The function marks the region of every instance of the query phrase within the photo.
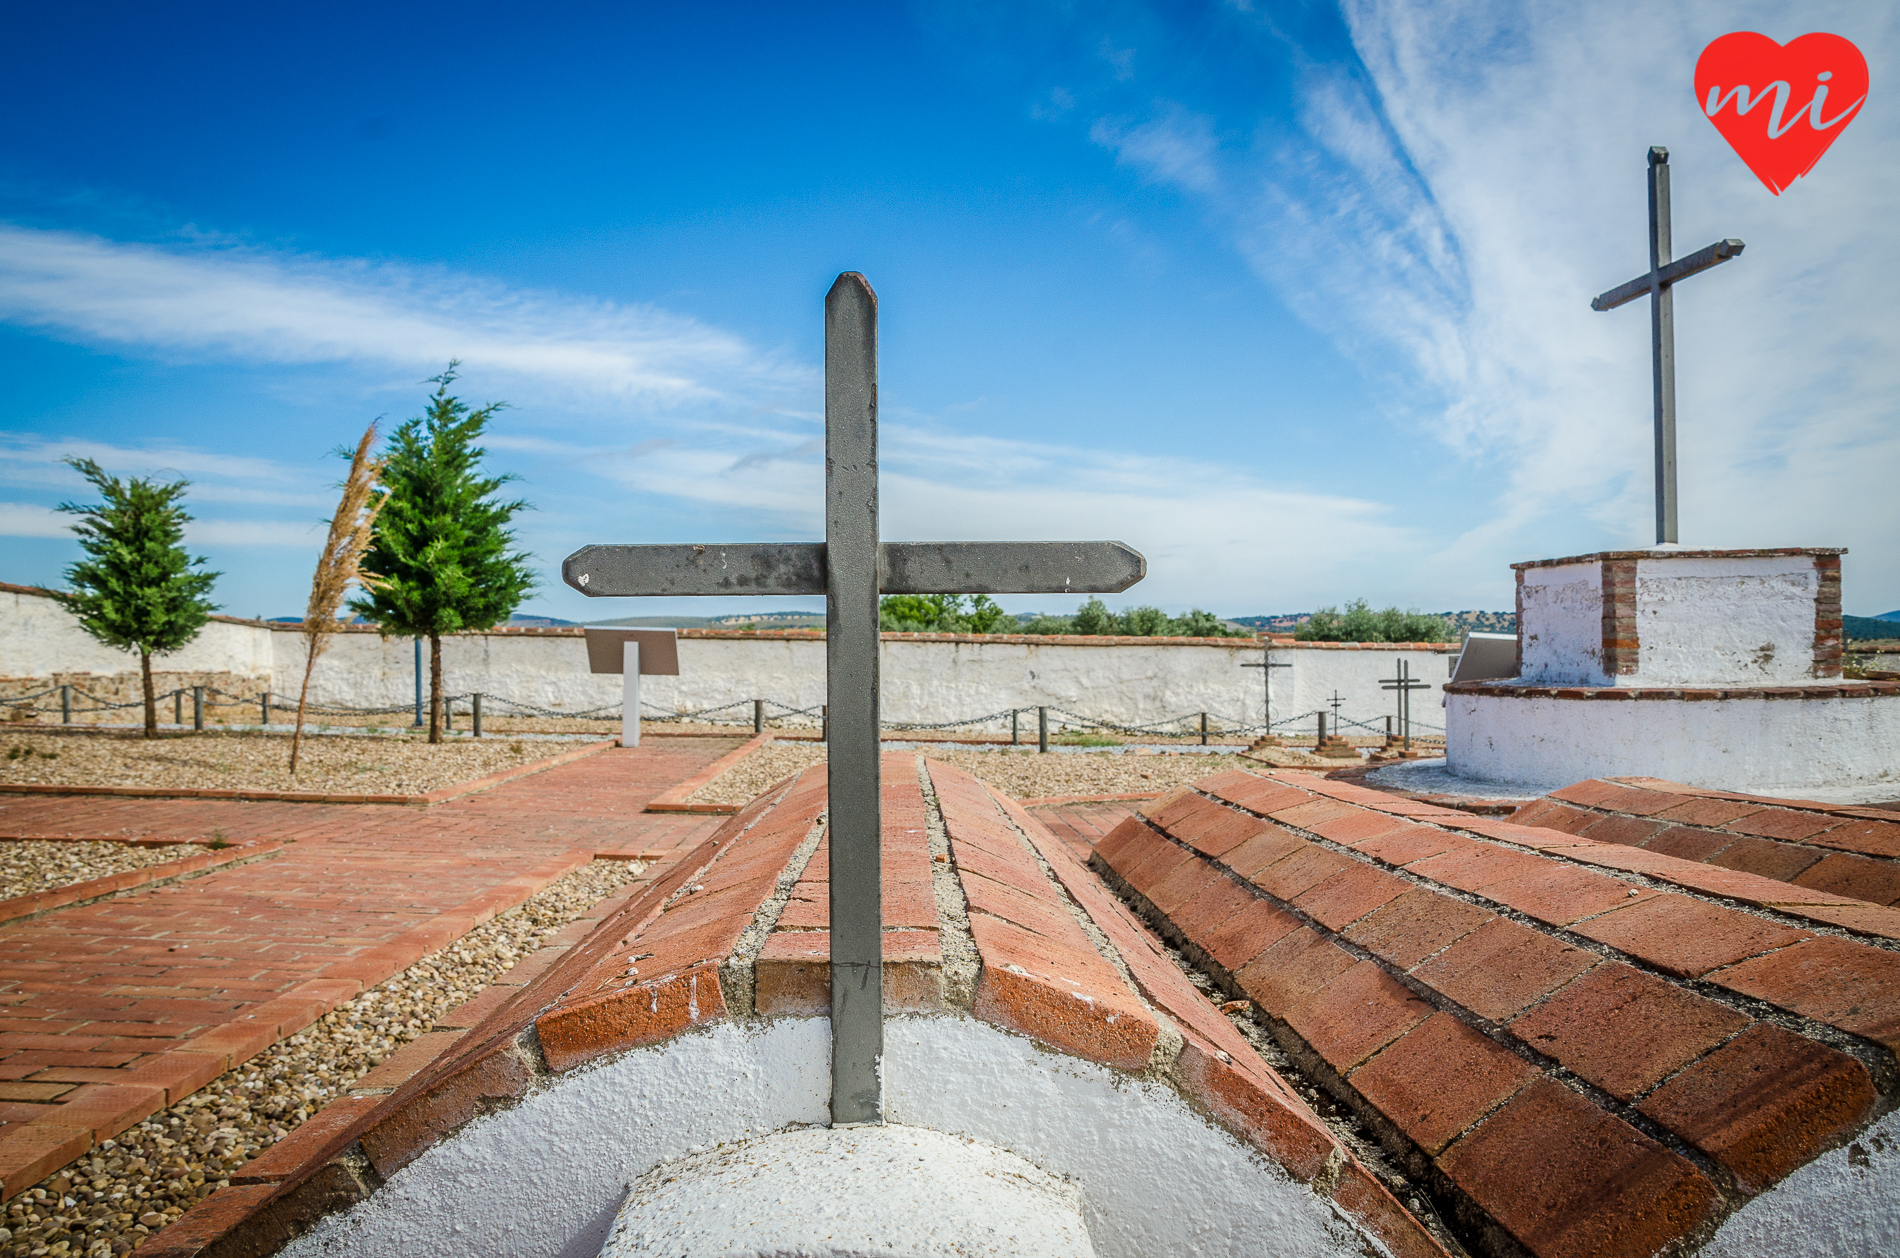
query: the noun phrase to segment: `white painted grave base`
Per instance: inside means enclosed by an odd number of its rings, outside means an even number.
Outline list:
[[[1875,802],[1900,797],[1900,696],[1861,698],[1760,698],[1713,700],[1607,700],[1453,694],[1446,696],[1447,761],[1457,777],[1551,789],[1593,777],[1649,776],[1693,786],[1839,803]]]
[[[634,1181],[657,1165],[728,1143],[828,1121],[829,1023],[816,1017],[740,1025],[726,1022],[559,1077],[509,1110],[479,1118],[399,1171],[370,1199],[325,1220],[281,1251],[288,1258],[334,1255],[406,1257],[424,1252],[533,1258],[596,1258]],[[1302,1184],[1196,1112],[1172,1088],[1062,1055],[969,1018],[906,1016],[886,1022],[886,1107],[890,1120],[1003,1149],[1077,1188],[1092,1249],[1104,1258],[1249,1258],[1267,1252],[1314,1258],[1356,1258],[1370,1251],[1368,1241]]]
[[[674,1258],[678,1255],[767,1256],[795,1254],[803,1258],[1093,1258],[1078,1188],[1005,1151],[923,1128],[887,1125],[838,1129],[808,1128],[777,1134],[664,1163],[634,1182],[601,1258]]]

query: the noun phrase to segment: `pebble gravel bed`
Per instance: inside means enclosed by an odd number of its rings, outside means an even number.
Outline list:
[[[171,844],[144,848],[121,842],[17,840],[0,842],[0,900],[13,898],[136,869],[208,853],[212,848],[191,844]]]
[[[1236,767],[1259,771],[1267,766],[1236,755],[1132,752],[1097,753],[1085,752],[1048,753],[1002,748],[992,751],[961,749],[928,752],[930,758],[953,764],[992,786],[1019,799],[1072,795],[1102,795],[1164,790]],[[820,743],[769,743],[713,779],[691,797],[693,802],[743,805],[780,779],[826,759],[826,748]]]
[[[364,794],[422,794],[560,753],[566,746],[502,738],[460,739],[431,746],[424,738],[407,735],[368,737],[305,734],[296,777],[287,771],[292,738],[283,734],[208,732],[150,740],[128,733],[44,734],[22,732],[0,735],[0,782],[53,785],[152,786],[173,788],[308,791]]]
[[[217,1079],[184,1101],[99,1144],[90,1154],[9,1202],[0,1231],[0,1258],[81,1255],[92,1258],[128,1253],[211,1192],[228,1184],[231,1173],[293,1130],[402,1045],[433,1029],[437,1019],[491,985],[551,935],[637,876],[646,866],[637,862],[597,861],[569,873],[522,904],[500,915]]]

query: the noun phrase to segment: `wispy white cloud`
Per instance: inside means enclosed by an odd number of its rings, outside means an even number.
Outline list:
[[[73,518],[44,506],[22,503],[0,502],[0,536],[26,538],[70,537]]]
[[[808,370],[756,349],[730,333],[655,307],[518,291],[472,277],[391,262],[341,261],[238,246],[179,248],[115,241],[84,234],[0,224],[0,319],[76,340],[175,356],[278,363],[355,363],[422,372],[457,356],[500,374],[533,378],[560,389],[676,405],[774,393],[808,382]]]
[[[1646,258],[1644,154],[1651,143],[1671,147],[1678,253],[1730,235],[1749,242],[1743,259],[1685,284],[1676,296],[1684,540],[1709,545],[1848,544],[1848,582],[1900,591],[1900,497],[1888,489],[1900,476],[1900,322],[1890,296],[1900,245],[1889,224],[1900,190],[1900,114],[1864,113],[1808,177],[1777,199],[1767,194],[1698,111],[1690,85],[1696,53],[1726,30],[1757,29],[1784,40],[1814,28],[1847,33],[1876,64],[1900,58],[1900,13],[1835,0],[1805,7],[1792,27],[1784,4],[1693,0],[1661,6],[1641,0],[1481,0],[1455,5],[1343,0],[1357,63],[1302,63],[1293,123],[1236,96],[1192,114],[1164,99],[1144,118],[1102,117],[1091,134],[1122,161],[1204,200],[1253,270],[1294,310],[1386,381],[1394,407],[1468,469],[1474,491],[1495,501],[1488,521],[1435,543],[1425,571],[1447,574],[1604,542],[1643,544],[1651,539],[1649,323],[1640,307],[1593,313],[1588,298],[1642,271]]]

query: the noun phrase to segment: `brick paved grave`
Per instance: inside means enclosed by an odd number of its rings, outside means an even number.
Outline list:
[[[1135,808],[1087,859],[1034,814],[949,765],[886,754],[882,777],[887,1122],[971,1140],[1071,1183],[1092,1254],[1617,1255],[1785,1251],[1821,1217],[1830,1253],[1885,1253],[1900,1185],[1893,1050],[1900,1041],[1900,957],[1885,937],[1852,934],[1811,914],[1828,900],[1779,881],[1565,833],[1462,813],[1304,774],[1222,773]],[[679,1222],[665,1185],[712,1173],[692,1150],[717,1144],[763,1168],[792,1153],[778,1132],[827,1122],[828,848],[823,777],[814,768],[765,794],[600,924],[562,960],[433,1057],[384,1074],[325,1125],[313,1123],[162,1236],[157,1255],[415,1252],[452,1228],[466,1253],[594,1253],[621,1217],[648,1227]],[[947,1159],[921,1159],[914,1175],[954,1174]],[[994,1218],[998,1253],[1009,1248],[1007,1211]],[[770,1213],[745,1241],[770,1243]]]

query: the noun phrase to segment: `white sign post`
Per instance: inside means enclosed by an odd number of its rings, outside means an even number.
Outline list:
[[[640,738],[639,698],[640,648],[638,640],[628,640],[623,645],[623,713],[621,743],[623,747],[638,747]]]
[[[639,701],[641,675],[678,675],[677,633],[671,629],[606,629],[586,628],[585,633],[591,673],[619,673],[623,674],[623,712],[621,742],[624,747],[638,747],[640,738]]]

